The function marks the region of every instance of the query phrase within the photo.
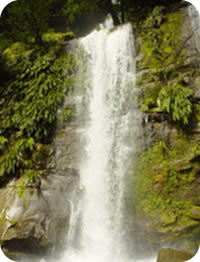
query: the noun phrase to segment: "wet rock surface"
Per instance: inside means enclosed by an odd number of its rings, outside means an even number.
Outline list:
[[[156,262],[184,262],[192,258],[193,256],[192,254],[182,251],[166,248],[164,248],[159,251],[158,256]]]
[[[200,241],[199,198],[199,193],[200,188],[199,179],[199,156],[195,153],[195,147],[200,143],[199,116],[192,123],[183,129],[174,122],[170,120],[169,114],[160,111],[155,101],[153,101],[149,108],[145,108],[143,121],[144,139],[141,143],[145,148],[143,152],[140,156],[137,163],[140,170],[137,174],[132,187],[138,192],[134,196],[132,202],[135,203],[133,216],[134,220],[130,218],[133,227],[132,235],[138,235],[137,242],[151,249],[158,250],[159,247],[175,245],[187,252],[189,250],[195,251]],[[170,65],[174,72],[178,72],[179,77],[183,79],[183,85],[194,91],[194,99],[198,104],[200,86],[198,69],[200,64],[199,53],[199,43],[197,39],[199,27],[193,25],[198,18],[195,12],[188,10],[188,6],[177,6],[176,9],[166,15],[166,22],[169,16],[174,15],[179,16],[184,22],[181,26],[181,34],[182,52],[186,54],[186,58],[180,65],[176,60]],[[138,80],[142,95],[139,102],[153,98],[147,95],[148,93],[155,95],[152,90],[157,91],[157,86],[160,85],[160,80],[152,79],[147,78],[152,74],[154,68],[148,67],[142,68],[142,62],[141,48],[138,48]],[[171,79],[166,79],[168,86],[174,84]],[[142,43],[139,35],[136,43]],[[177,44],[176,50],[178,53],[180,48]],[[195,74],[189,74],[194,70]],[[164,83],[160,86],[163,87]]]
[[[46,175],[42,176],[36,183],[30,185],[26,182],[24,177],[10,181],[5,188],[0,188],[0,238],[1,244],[4,249],[6,254],[11,258],[16,260],[21,259],[29,259],[31,262],[31,258],[37,256],[41,257],[54,252],[56,247],[62,246],[63,242],[67,235],[69,228],[70,219],[72,208],[71,198],[76,198],[72,195],[77,193],[79,185],[79,176],[77,168],[77,143],[76,132],[77,124],[74,118],[70,122],[66,122],[62,125],[58,124],[52,144],[47,147],[51,148],[48,150],[47,169]]]

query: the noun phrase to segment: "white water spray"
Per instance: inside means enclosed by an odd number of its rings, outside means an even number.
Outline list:
[[[137,150],[136,143],[139,131],[138,119],[140,115],[137,109],[137,89],[135,86],[135,54],[133,34],[131,25],[129,24],[110,29],[111,25],[110,22],[108,27],[92,33],[85,37],[78,40],[78,47],[84,50],[84,60],[86,64],[86,72],[87,84],[82,87],[86,89],[86,96],[88,99],[87,111],[89,115],[89,120],[84,129],[81,126],[81,134],[86,141],[84,152],[79,170],[83,194],[79,210],[81,210],[78,223],[71,221],[73,227],[70,231],[70,240],[68,239],[66,251],[59,260],[59,262],[120,262],[128,261],[126,254],[124,219],[124,180],[134,156]],[[74,244],[73,238],[78,240],[79,244],[78,247]],[[79,224],[79,230],[75,229],[75,224]]]
[[[119,243],[121,230],[120,226],[121,222],[121,206],[123,190],[123,176],[125,172],[123,165],[127,156],[128,148],[122,140],[125,139],[128,131],[129,113],[125,109],[128,97],[134,87],[134,83],[133,38],[133,34],[130,25],[126,25],[111,33],[107,30],[102,30],[99,32],[95,32],[80,41],[86,51],[90,56],[91,84],[92,90],[89,109],[91,121],[86,134],[88,141],[87,149],[88,160],[82,164],[81,171],[81,180],[82,184],[85,189],[85,196],[83,204],[83,208],[81,242],[83,257],[86,257],[86,261],[91,258],[96,261],[108,261],[120,255],[121,243]]]

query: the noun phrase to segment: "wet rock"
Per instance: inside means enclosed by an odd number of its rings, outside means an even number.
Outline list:
[[[166,212],[162,214],[160,219],[161,219],[162,226],[165,227],[171,225],[175,223],[177,219],[177,215],[173,213],[168,213]]]
[[[77,134],[76,136],[77,124],[75,121],[65,123],[62,127],[58,125],[55,131],[52,143],[48,145],[37,144],[37,150],[41,153],[36,156],[41,166],[46,169],[46,175],[41,177],[39,183],[29,184],[24,177],[10,181],[5,188],[0,188],[0,241],[2,246],[6,251],[7,256],[16,260],[20,260],[26,257],[25,261],[32,261],[32,257],[38,256],[41,257],[55,251],[56,248],[62,246],[68,232],[72,208],[72,204],[71,199],[75,200],[79,186],[79,174],[77,166],[79,161],[77,153],[79,149],[77,145]]]
[[[200,134],[200,123],[197,123],[192,131],[193,133],[197,133]]]
[[[195,78],[194,83],[194,93],[196,98],[200,99],[200,76],[199,76]]]
[[[183,262],[188,260],[192,258],[193,256],[192,254],[182,251],[170,249],[168,248],[164,248],[159,251],[157,259],[157,262]]]
[[[144,121],[144,122],[153,121],[158,122],[162,122],[166,120],[168,120],[168,115],[165,113],[160,112],[156,112],[154,113],[150,113],[146,114]]]
[[[143,169],[141,167],[141,177],[136,182],[141,180],[146,176],[138,190],[138,194],[143,201],[138,200],[137,215],[135,215],[135,222],[138,231],[143,232],[146,238],[150,238],[152,243],[167,245],[171,241],[178,243],[183,237],[187,243],[198,243],[200,227],[199,218],[199,202],[200,197],[198,192],[199,188],[199,166],[200,160],[199,156],[195,156],[193,148],[200,143],[200,125],[197,119],[195,124],[181,129],[178,124],[173,122],[168,115],[161,113],[154,102],[145,112],[143,122],[143,126],[145,137],[145,148],[147,151],[151,148],[155,148],[149,155],[144,153],[143,164]],[[176,10],[177,14],[183,18],[180,34],[180,44],[175,51],[176,55],[180,52],[187,54],[185,60],[180,64],[174,61],[170,64],[168,69],[178,73],[180,80],[180,84],[194,90],[194,102],[199,104],[200,92],[200,77],[196,74],[192,74],[196,67],[199,67],[200,62],[199,55],[199,45],[197,40],[196,42],[195,28],[191,20],[196,19],[196,16],[193,12],[189,13],[187,7],[183,6],[178,6]],[[152,98],[147,95],[151,93],[153,88],[156,90],[156,86],[159,85],[159,81],[148,81],[148,69],[139,68],[139,73],[137,77],[143,77],[141,88],[148,94],[141,99]],[[162,153],[155,144],[159,144],[160,140],[165,145],[162,149],[164,153],[166,145],[166,154]],[[169,77],[167,84],[172,87],[175,83],[173,77]],[[146,168],[147,172],[143,172],[146,162],[149,161],[149,164]],[[141,193],[140,191],[144,184],[147,190]],[[148,159],[156,155],[157,154],[154,161],[150,161]],[[168,153],[172,153],[171,157],[166,156]],[[161,88],[165,85],[162,82]],[[140,62],[136,65],[140,67]],[[143,56],[139,53],[139,57]],[[151,72],[149,69],[149,76]]]
[[[60,239],[62,239],[62,234],[66,235],[69,228],[69,224],[71,209],[67,194],[66,194],[69,183],[65,177],[50,176],[47,181],[42,180],[42,184],[41,188],[28,187],[22,188],[22,179],[14,180],[8,184],[6,188],[0,189],[0,239],[3,247],[4,247],[9,251],[19,251],[31,254],[32,252],[44,254],[52,248],[52,247],[57,245]]]
[[[198,206],[195,207],[195,205],[190,211],[190,215],[193,219],[198,220],[200,220],[200,207]]]

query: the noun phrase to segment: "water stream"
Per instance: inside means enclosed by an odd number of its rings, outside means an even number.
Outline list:
[[[131,24],[126,24],[113,28],[112,23],[107,21],[99,31],[95,30],[87,36],[77,40],[76,45],[83,50],[84,55],[78,59],[83,59],[82,66],[85,62],[84,76],[86,80],[84,85],[86,100],[85,111],[88,115],[85,126],[81,128],[80,135],[85,142],[79,169],[82,194],[82,198],[79,202],[79,211],[73,217],[67,243],[66,251],[62,255],[58,262],[124,262],[129,260],[126,250],[126,222],[124,214],[124,200],[125,188],[124,181],[128,171],[134,160],[134,157],[137,151],[137,140],[140,132],[138,123],[141,119],[137,103],[137,95],[138,91],[135,85],[135,75],[136,68],[134,39]]]

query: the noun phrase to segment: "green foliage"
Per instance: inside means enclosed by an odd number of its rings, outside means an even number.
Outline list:
[[[8,139],[2,136],[0,136],[0,150],[4,150],[5,147],[8,142]]]
[[[31,48],[22,42],[14,43],[5,49],[2,54],[3,69],[6,77],[4,78],[0,87],[0,120],[1,124],[0,129],[0,185],[5,184],[12,176],[19,177],[24,175],[30,183],[34,183],[43,173],[45,167],[41,162],[41,155],[36,146],[38,142],[42,143],[46,143],[49,139],[53,126],[56,121],[56,116],[58,108],[62,102],[64,93],[69,92],[73,87],[74,80],[72,76],[74,69],[75,63],[73,55],[62,52],[62,40],[67,36],[59,34],[54,39],[57,44],[53,46],[52,45],[46,46],[46,49]],[[52,39],[49,32],[48,37]]]
[[[52,132],[56,123],[57,111],[63,100],[63,95],[66,94],[73,88],[74,80],[72,76],[75,68],[75,61],[74,56],[66,52],[64,44],[74,36],[70,29],[61,33],[52,26],[56,19],[69,15],[69,19],[65,18],[65,28],[73,23],[72,21],[81,14],[81,9],[86,10],[89,6],[90,0],[86,1],[88,4],[84,7],[84,1],[81,1],[81,6],[76,2],[69,0],[48,0],[44,1],[34,0],[20,0],[10,4],[3,13],[0,22],[0,76],[1,78],[0,89],[0,187],[8,182],[10,178],[14,177],[18,178],[24,176],[25,180],[24,185],[36,183],[38,178],[45,173],[46,161],[48,154],[43,151],[41,144],[49,144]],[[63,116],[62,121],[66,121],[71,115],[71,111],[67,110]]]
[[[162,141],[162,140],[158,142],[157,145],[158,151],[161,151],[163,155],[167,154],[168,150],[168,149],[164,141]]]
[[[154,88],[154,86],[149,88],[149,87],[143,89],[141,93],[140,102],[142,99],[142,103],[143,102],[141,107],[142,111],[146,112],[147,111],[152,111],[156,108],[157,104],[157,100],[159,92],[160,92],[161,88],[159,84],[157,84]]]
[[[177,64],[183,62],[182,52],[176,58],[176,50],[180,43],[180,28],[182,24],[182,17],[180,12],[171,13],[166,15],[163,6],[158,6],[153,9],[151,15],[150,13],[144,22],[141,33],[142,39],[141,50],[144,55],[144,57],[142,61],[141,66],[148,67],[155,74],[159,77],[163,77],[162,81],[167,79],[163,76],[167,75],[163,73],[172,62],[174,62]]]
[[[151,15],[147,16],[146,20],[144,22],[143,27],[146,28],[151,28],[151,29],[155,27],[156,25],[156,27],[160,27],[163,21],[163,14],[165,9],[164,6],[159,6],[161,5],[157,6],[152,10],[152,11]]]
[[[9,142],[8,139],[3,139],[5,143],[0,152],[0,176],[6,176],[8,177],[14,173],[16,176],[21,174],[20,173],[26,168],[33,168],[33,162],[30,158],[34,149],[34,147],[35,141],[31,138],[18,138],[17,140],[17,136],[11,136]],[[4,179],[0,180],[4,182]],[[6,147],[5,145],[6,142]]]
[[[144,56],[140,63],[140,67],[149,69],[149,73],[142,76],[138,81],[139,86],[145,85],[148,87],[142,90],[141,109],[146,112],[148,111],[153,112],[161,111],[167,113],[171,121],[175,122],[180,126],[188,125],[196,110],[194,105],[192,104],[193,94],[191,90],[185,86],[184,78],[187,75],[181,71],[181,68],[184,63],[186,52],[183,47],[181,51],[177,48],[182,46],[182,41],[180,37],[180,32],[183,19],[181,12],[165,13],[165,8],[162,6],[156,6],[147,17],[143,24],[141,35],[141,51]],[[187,78],[192,73],[188,69]],[[151,83],[150,88],[148,88],[149,83]]]
[[[52,30],[42,35],[42,40],[43,42],[52,43],[60,43],[58,44],[64,43],[65,39],[72,38],[74,37],[74,33],[72,32],[61,33],[59,32],[55,32]]]
[[[25,185],[29,185],[28,186],[36,184],[38,179],[43,175],[45,174],[45,171],[43,170],[37,170],[31,169],[33,170],[27,170],[24,174],[24,176],[26,183]]]
[[[13,226],[17,225],[16,224],[16,222],[12,220],[5,218],[0,218],[0,222],[8,222],[9,223]]]
[[[152,10],[155,7],[163,5],[164,6],[169,7],[170,4],[174,4],[173,5],[177,2],[180,2],[180,0],[134,0],[135,1],[129,0],[118,0],[117,3],[117,5],[115,5],[116,10],[120,13],[124,12],[123,16],[125,17],[125,21],[132,21],[135,23],[137,23],[137,26],[140,26],[144,21],[148,15]],[[156,16],[156,11],[155,14]]]
[[[193,92],[188,88],[178,85],[179,86],[175,86],[169,87],[170,86],[164,87],[162,88],[158,96],[157,102],[159,109],[165,112],[169,113],[170,116],[173,121],[182,123],[184,125],[188,124],[193,112],[193,106],[191,100],[191,99]]]
[[[7,13],[2,16],[3,21],[1,21],[4,25],[7,30],[7,35],[15,41],[21,41],[32,44],[30,43],[40,42],[42,34],[47,31],[48,27],[49,18],[51,11],[52,4],[52,0],[41,1],[37,0],[21,0],[11,3],[7,8]]]
[[[39,188],[40,184],[40,182],[39,182],[42,176],[45,175],[45,171],[44,170],[30,169],[25,171],[22,178],[18,182],[17,191],[18,195],[20,198],[24,197],[24,193],[26,188],[28,187],[35,188]]]
[[[171,226],[172,223],[174,229],[181,227],[182,220],[187,219],[187,223],[193,222],[192,221],[189,214],[193,204],[190,199],[188,199],[182,195],[182,190],[189,190],[195,180],[195,174],[196,166],[191,164],[190,161],[193,155],[193,145],[188,137],[174,134],[174,138],[171,138],[172,147],[168,147],[164,141],[159,141],[154,143],[151,148],[143,152],[138,159],[134,176],[132,176],[129,190],[132,191],[133,199],[128,203],[140,208],[145,214],[156,218],[158,228],[163,226]],[[162,215],[167,213],[167,218]],[[183,225],[187,227],[187,224]]]
[[[23,57],[25,60],[27,55],[28,57],[31,52],[31,50],[26,50],[26,45],[22,42],[15,42],[5,49],[2,53],[2,57],[5,63],[5,66],[9,69],[17,64]]]
[[[63,4],[62,11],[63,15],[67,16],[69,23],[73,23],[75,21],[75,17],[76,19],[78,18],[84,14],[87,14],[88,16],[88,13],[95,12],[98,10],[98,1],[86,0],[77,0],[75,1],[71,0],[67,0],[69,1],[65,1],[64,6]]]
[[[2,15],[0,22],[0,29],[3,28],[4,39],[11,40],[14,42],[22,41],[23,42],[33,46],[37,45],[42,46],[42,38],[44,33],[48,32],[49,29],[57,31],[71,31],[70,27],[74,29],[77,25],[77,21],[87,19],[92,15],[97,15],[100,11],[99,6],[100,4],[98,0],[75,0],[77,1],[69,0],[47,0],[43,1],[37,0],[20,0],[12,3],[6,8]],[[0,40],[0,48],[6,47],[4,41]],[[58,35],[53,36],[57,39]]]
[[[200,156],[200,145],[195,145],[193,149],[194,156],[197,157],[195,156]]]
[[[72,55],[61,54],[54,48],[47,53],[34,52],[33,50],[29,50],[22,53],[20,62],[17,63],[16,55],[5,57],[5,65],[9,68],[9,72],[13,74],[13,79],[7,82],[7,87],[0,88],[2,95],[0,99],[1,103],[0,110],[0,119],[1,123],[0,133],[4,133],[9,129],[22,131],[22,134],[29,137],[32,136],[38,141],[44,140],[50,134],[52,123],[55,121],[57,108],[61,104],[64,92],[72,88],[73,80],[69,75],[72,73],[74,65],[74,60]],[[4,50],[5,56],[12,51],[12,47]]]
[[[59,117],[59,121],[61,125],[62,126],[63,126],[65,122],[69,121],[72,116],[72,109],[70,108],[66,109],[63,109]]]

